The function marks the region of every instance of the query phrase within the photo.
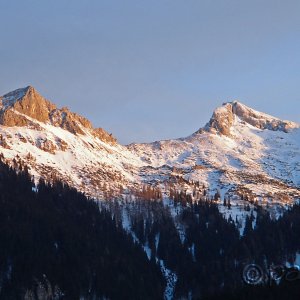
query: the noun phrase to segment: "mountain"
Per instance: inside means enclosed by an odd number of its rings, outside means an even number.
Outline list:
[[[90,122],[83,117],[71,112],[66,108],[59,109],[52,103],[44,98],[31,86],[8,93],[0,98],[0,136],[1,152],[8,161],[16,160],[29,167],[31,174],[37,178],[41,176],[47,179],[59,178],[91,196],[98,197],[98,190],[104,189],[104,185],[110,184],[112,190],[118,189],[120,184],[125,184],[134,180],[131,171],[139,164],[139,160],[123,146],[119,145],[114,137],[101,128],[94,128]]]
[[[227,103],[216,109],[208,123],[193,134],[185,138],[140,144],[120,145],[114,137],[101,128],[94,128],[87,119],[64,108],[60,109],[40,95],[33,87],[26,87],[6,94],[0,98],[0,150],[6,160],[12,164],[20,163],[29,167],[29,171],[37,179],[41,176],[49,180],[57,177],[90,196],[98,198],[108,197],[126,192],[126,188],[137,188],[144,184],[159,187],[168,195],[170,188],[186,191],[195,195],[200,194],[207,188],[211,195],[219,194],[221,199],[229,198],[234,202],[242,204],[244,200],[270,205],[277,204],[282,205],[292,203],[300,197],[300,135],[299,124],[282,120],[254,110],[236,101]]]
[[[209,188],[213,192],[218,190],[222,198],[226,195],[236,199],[245,197],[249,200],[272,204],[277,203],[290,203],[299,197],[300,175],[300,137],[299,124],[282,120],[254,110],[236,101],[235,102],[225,103],[214,111],[212,117],[205,127],[200,129],[192,135],[185,138],[155,142],[148,144],[133,144],[128,147],[148,165],[140,169],[140,174],[145,182],[182,182],[181,178],[185,180],[182,184],[182,188],[188,189],[191,182],[199,182]]]

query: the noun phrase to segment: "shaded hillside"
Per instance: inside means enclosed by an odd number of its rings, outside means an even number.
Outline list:
[[[135,245],[130,237],[107,211],[99,211],[98,205],[73,189],[58,182],[51,186],[41,181],[35,193],[35,188],[26,170],[18,174],[0,161],[0,299],[29,299],[53,299],[90,299],[94,296],[101,300],[104,295],[110,299],[162,299],[164,284],[160,271],[156,264],[148,260],[146,255],[139,246]]]

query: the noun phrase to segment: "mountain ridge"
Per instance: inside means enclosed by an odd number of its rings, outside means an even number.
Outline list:
[[[54,126],[63,128],[74,134],[85,134],[86,129],[94,135],[106,142],[112,143],[116,143],[116,139],[102,128],[94,128],[89,120],[75,113],[69,111],[69,109],[65,107],[58,109],[56,105],[47,100],[39,94],[35,88],[31,86],[27,86],[27,87],[15,90],[1,97],[0,98],[0,123],[5,126],[25,126],[32,125],[34,126],[32,121],[26,117],[29,117],[43,123],[49,123]]]
[[[281,205],[290,204],[300,198],[300,149],[300,137],[299,124],[282,120],[257,111],[237,101],[225,103],[214,111],[211,119],[206,125],[188,137],[140,144],[136,143],[125,146],[118,144],[116,140],[103,129],[96,130],[87,119],[71,112],[66,108],[58,109],[54,104],[43,98],[32,86],[12,92],[0,97],[0,151],[5,158],[12,162],[16,158],[29,167],[32,175],[50,180],[56,177],[66,182],[90,196],[98,199],[116,197],[128,192],[132,189],[137,189],[146,184],[162,189],[167,197],[170,187],[193,194],[202,194],[204,186],[212,196],[218,192],[221,200],[229,197],[241,206],[243,198],[250,199],[252,203],[259,202],[265,205]]]
[[[20,88],[0,96],[0,121],[2,125],[9,126],[22,126],[26,123],[18,122],[17,116],[13,114],[13,118],[3,119],[2,115],[9,109],[13,109],[22,114],[41,122],[50,122],[52,125],[59,126],[75,134],[85,134],[78,125],[74,125],[74,120],[68,120],[72,116],[75,120],[86,128],[106,131],[102,128],[94,128],[88,119],[76,113],[71,112],[67,107],[57,108],[57,106],[39,94],[34,87],[30,85],[24,88]],[[198,129],[195,133],[203,132],[203,130],[224,135],[229,135],[230,128],[233,124],[234,117],[238,117],[243,121],[251,125],[260,129],[267,129],[277,131],[277,130],[287,132],[292,129],[300,127],[300,124],[295,122],[281,119],[258,111],[236,100],[225,102],[214,110],[212,116],[205,126]],[[112,135],[107,133],[111,137],[113,142],[117,141]],[[177,139],[183,139],[186,137],[181,137]],[[73,122],[73,126],[69,125]],[[17,120],[13,120],[15,117]]]

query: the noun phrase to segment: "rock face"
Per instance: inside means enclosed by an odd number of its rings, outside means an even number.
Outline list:
[[[233,124],[234,119],[233,108],[231,103],[226,103],[221,107],[217,108],[214,112],[212,117],[209,122],[205,127],[208,131],[213,132],[217,132],[223,135],[229,136],[230,134],[230,129]]]
[[[236,118],[253,126],[260,129],[266,129],[274,131],[280,131],[287,132],[291,129],[298,128],[298,124],[288,121],[284,121],[268,115],[263,113],[258,112],[236,101],[233,102],[225,103],[220,107],[215,110],[211,119],[206,125],[204,129],[207,131],[214,133],[218,133],[229,137],[231,135],[230,130]]]
[[[237,116],[242,120],[247,123],[257,128],[262,129],[267,129],[275,131],[281,131],[288,132],[288,130],[299,127],[298,126],[298,124],[289,121],[285,121],[278,119],[263,113],[260,113],[236,101],[231,103],[232,109],[233,114]]]
[[[48,123],[54,126],[67,130],[73,134],[77,135],[78,134],[84,135],[88,132],[97,137],[106,143],[115,144],[116,140],[111,134],[107,133],[104,129],[100,128],[95,129],[87,119],[75,113],[70,112],[67,108],[58,109],[55,105],[43,97],[32,87],[29,86],[25,88],[16,90],[0,97],[0,124],[8,127],[17,126],[26,126],[37,129],[40,127],[36,121],[44,123]]]

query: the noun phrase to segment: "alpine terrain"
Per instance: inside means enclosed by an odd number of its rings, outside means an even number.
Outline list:
[[[225,103],[214,111],[207,124],[188,137],[140,144],[120,145],[113,136],[101,128],[94,128],[90,121],[66,108],[59,108],[39,94],[32,86],[6,93],[0,100],[0,299],[52,300],[129,299],[169,300],[174,299],[228,299],[232,300],[269,299],[281,299],[287,295],[292,299],[300,299],[299,280],[300,245],[300,125],[256,111],[237,101]]]
[[[299,124],[282,120],[254,110],[237,101],[225,103],[216,109],[207,124],[188,137],[142,144],[120,145],[114,137],[101,128],[94,128],[87,119],[75,113],[70,112],[68,108],[59,108],[39,94],[33,87],[29,86],[6,94],[0,98],[0,148],[5,160],[11,164],[20,163],[27,166],[37,181],[40,176],[50,181],[56,177],[92,197],[99,199],[123,195],[131,189],[136,189],[145,185],[150,185],[163,191],[164,195],[168,196],[171,188],[189,193],[194,197],[205,189],[218,200],[230,199],[232,205],[245,201],[270,206],[284,206],[295,202],[300,197],[300,135]]]

